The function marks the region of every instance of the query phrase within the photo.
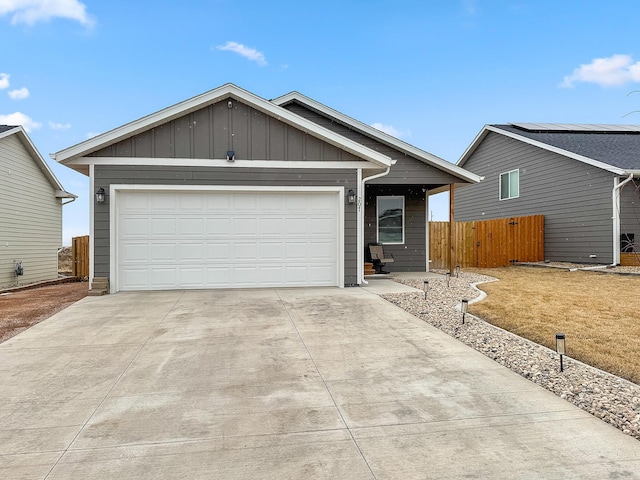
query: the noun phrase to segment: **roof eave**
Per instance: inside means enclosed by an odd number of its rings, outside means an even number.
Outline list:
[[[516,134],[491,125],[486,125],[485,128],[487,131],[482,138],[490,131],[521,141],[528,144],[565,156],[618,175],[624,175],[626,170],[589,157],[585,156],[557,147]]]
[[[409,144],[388,134],[335,110],[296,91],[294,91],[270,101],[279,106],[285,105],[291,102],[296,101],[331,117],[355,129],[421,161],[436,167],[469,183],[479,183],[480,177],[454,164],[423,150]]]

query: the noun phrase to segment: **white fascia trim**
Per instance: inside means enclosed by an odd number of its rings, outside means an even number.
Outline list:
[[[242,168],[271,168],[304,169],[379,169],[380,167],[366,161],[282,161],[260,160],[241,160],[229,161],[225,159],[203,159],[181,158],[146,158],[124,157],[80,157],[66,162],[66,166],[77,165],[116,165],[139,166],[167,166],[190,167],[219,167]]]
[[[376,138],[383,143],[390,145],[399,150],[419,159],[425,163],[433,165],[447,172],[471,183],[479,183],[480,177],[460,167],[430,153],[418,148],[377,129],[322,104],[297,92],[294,91],[270,101],[280,106],[292,101],[297,101],[338,120],[343,123],[372,137]]]
[[[338,288],[344,288],[344,269],[345,245],[344,241],[345,231],[344,218],[345,220],[344,204],[345,190],[343,186],[334,187],[322,186],[234,186],[194,185],[154,185],[132,184],[111,184],[109,190],[110,211],[109,216],[110,231],[109,236],[110,240],[109,251],[110,257],[109,262],[110,266],[109,279],[110,293],[118,293],[117,251],[118,227],[117,219],[119,214],[118,196],[120,192],[134,191],[138,192],[151,191],[181,191],[190,192],[205,191],[209,192],[218,191],[291,192],[319,192],[334,193],[338,195],[338,210],[337,214],[338,252],[336,260]],[[91,219],[90,236],[91,247],[90,252],[90,278],[93,278],[93,243],[94,224],[93,211],[94,203],[91,201],[90,212]],[[92,164],[90,178],[92,192],[94,188],[93,182],[94,177]]]
[[[463,153],[459,159],[455,164],[462,167],[468,158],[475,150],[481,142],[488,134],[488,125],[485,125],[480,132],[479,132],[471,143]]]
[[[275,104],[255,95],[232,84],[226,84],[222,86],[139,119],[53,154],[53,158],[58,162],[65,163],[77,157],[86,155],[107,146],[204,107],[229,96],[245,102],[258,110],[339,148],[384,167],[391,165],[391,159],[384,155],[316,124],[293,113]]]
[[[0,139],[16,134],[22,141],[26,148],[34,159],[43,167],[43,172],[54,189],[56,198],[77,198],[77,196],[65,191],[62,185],[48,165],[44,158],[37,149],[22,126],[17,126],[0,134]]]
[[[625,175],[627,172],[623,169],[599,161],[541,142],[510,132],[488,125],[487,125],[483,128],[488,132],[489,131],[500,134],[507,137],[521,141],[530,145],[538,147],[579,161],[592,166],[620,175]]]

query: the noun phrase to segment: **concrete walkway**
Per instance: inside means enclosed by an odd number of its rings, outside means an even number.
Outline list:
[[[149,293],[126,293],[84,299],[46,321],[0,345],[0,478],[5,479],[344,479],[554,478],[571,479],[640,478],[640,443],[433,328],[363,288],[327,289],[180,291]]]

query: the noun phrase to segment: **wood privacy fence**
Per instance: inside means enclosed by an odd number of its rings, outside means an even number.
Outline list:
[[[492,220],[468,222],[454,222],[453,243],[454,264],[466,267],[490,268],[511,265],[516,262],[534,262],[544,260],[544,215],[539,215],[532,216],[503,218]],[[451,236],[449,222],[429,222],[429,255],[431,268],[439,268],[446,269],[450,268],[452,251],[450,243]]]
[[[72,275],[84,278],[89,276],[89,236],[72,237],[72,256],[71,260],[72,266]]]

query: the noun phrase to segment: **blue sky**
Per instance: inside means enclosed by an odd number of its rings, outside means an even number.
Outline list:
[[[578,123],[640,123],[640,93],[631,93],[640,87],[640,5],[638,1],[554,0],[438,0],[410,1],[352,0],[298,1],[224,0],[194,1],[0,0],[0,124],[22,124],[67,190],[79,195],[78,201],[64,207],[64,244],[68,245],[72,236],[88,234],[89,179],[48,159],[49,154],[230,81],[268,100],[295,90],[370,125],[374,125],[454,164],[485,124],[516,122]],[[446,197],[438,196],[430,204],[435,220],[447,219]]]

